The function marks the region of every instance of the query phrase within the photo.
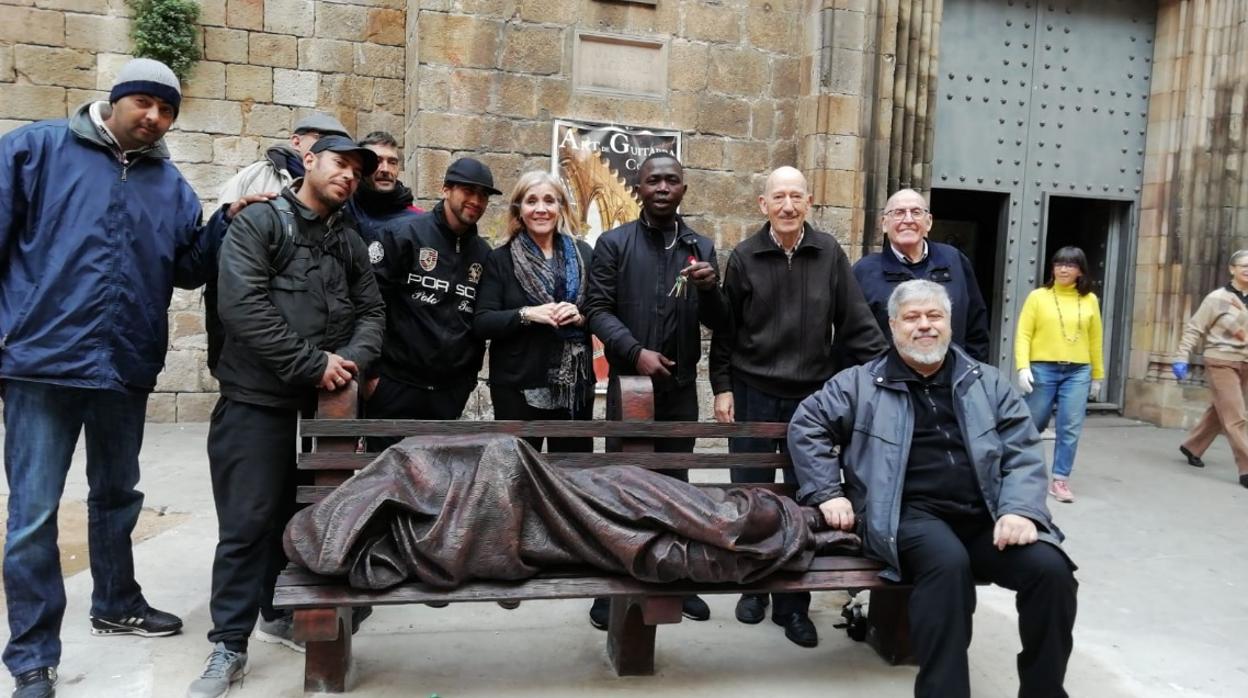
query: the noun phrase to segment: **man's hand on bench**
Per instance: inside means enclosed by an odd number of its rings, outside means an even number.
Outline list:
[[[852,505],[847,497],[838,497],[826,501],[819,505],[819,509],[828,525],[835,529],[845,531],[854,531],[855,517]]]

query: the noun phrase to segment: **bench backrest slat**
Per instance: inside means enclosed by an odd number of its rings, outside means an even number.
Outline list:
[[[318,502],[334,490],[337,486],[317,485],[302,485],[297,488],[297,504],[312,504]],[[792,497],[797,489],[793,485],[777,483],[768,483],[766,484],[753,484],[749,487],[765,489]],[[726,482],[721,483],[694,483],[697,487],[706,488],[721,488],[735,486]]]
[[[778,422],[736,422],[732,423],[698,422],[604,421],[460,421],[344,419],[311,419],[301,421],[301,435],[305,437],[337,437],[443,435],[509,434],[524,437],[572,437],[705,438],[747,437],[785,439],[788,425]]]
[[[685,453],[674,454],[669,453],[624,452],[571,453],[556,452],[543,454],[546,461],[552,464],[569,468],[589,468],[607,466],[629,465],[650,469],[679,469],[782,468],[791,466],[791,461],[787,454],[779,453],[769,454]],[[305,470],[358,470],[369,464],[379,454],[373,453],[306,453],[299,456],[299,468]]]

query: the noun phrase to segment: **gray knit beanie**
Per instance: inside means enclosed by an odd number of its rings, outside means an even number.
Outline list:
[[[119,72],[110,92],[109,102],[114,103],[123,97],[134,94],[145,94],[161,99],[172,106],[176,119],[182,98],[179,80],[169,67],[156,60],[144,58],[135,58],[126,63]]]

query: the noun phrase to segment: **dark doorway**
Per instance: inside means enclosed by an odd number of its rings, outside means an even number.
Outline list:
[[[1002,233],[1007,226],[1008,193],[952,189],[932,189],[931,208],[934,221],[929,237],[933,241],[949,244],[961,250],[971,261],[979,288],[989,308],[992,347],[1002,347],[1000,333],[1002,308],[1001,304],[1004,266],[999,258],[1003,249]],[[997,359],[998,352],[994,351],[990,358]]]
[[[1106,374],[1105,384],[1100,395],[1093,396],[1093,401],[1106,408],[1116,409],[1120,400],[1126,367],[1127,305],[1130,255],[1127,249],[1128,240],[1127,231],[1131,230],[1131,202],[1067,196],[1046,196],[1043,257],[1037,267],[1036,286],[1046,283],[1051,275],[1050,258],[1060,247],[1073,246],[1082,249],[1088,260],[1089,272],[1100,307],[1103,327],[1103,352]]]

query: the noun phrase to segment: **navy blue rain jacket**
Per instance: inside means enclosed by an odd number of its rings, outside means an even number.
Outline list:
[[[0,379],[29,380],[90,389],[151,391],[163,366],[167,345],[167,311],[173,287],[194,288],[203,283],[202,249],[197,248],[201,206],[193,191],[170,160],[163,143],[129,155],[129,164],[124,166],[112,145],[99,133],[85,105],[69,120],[44,121],[22,127],[0,138]]]

